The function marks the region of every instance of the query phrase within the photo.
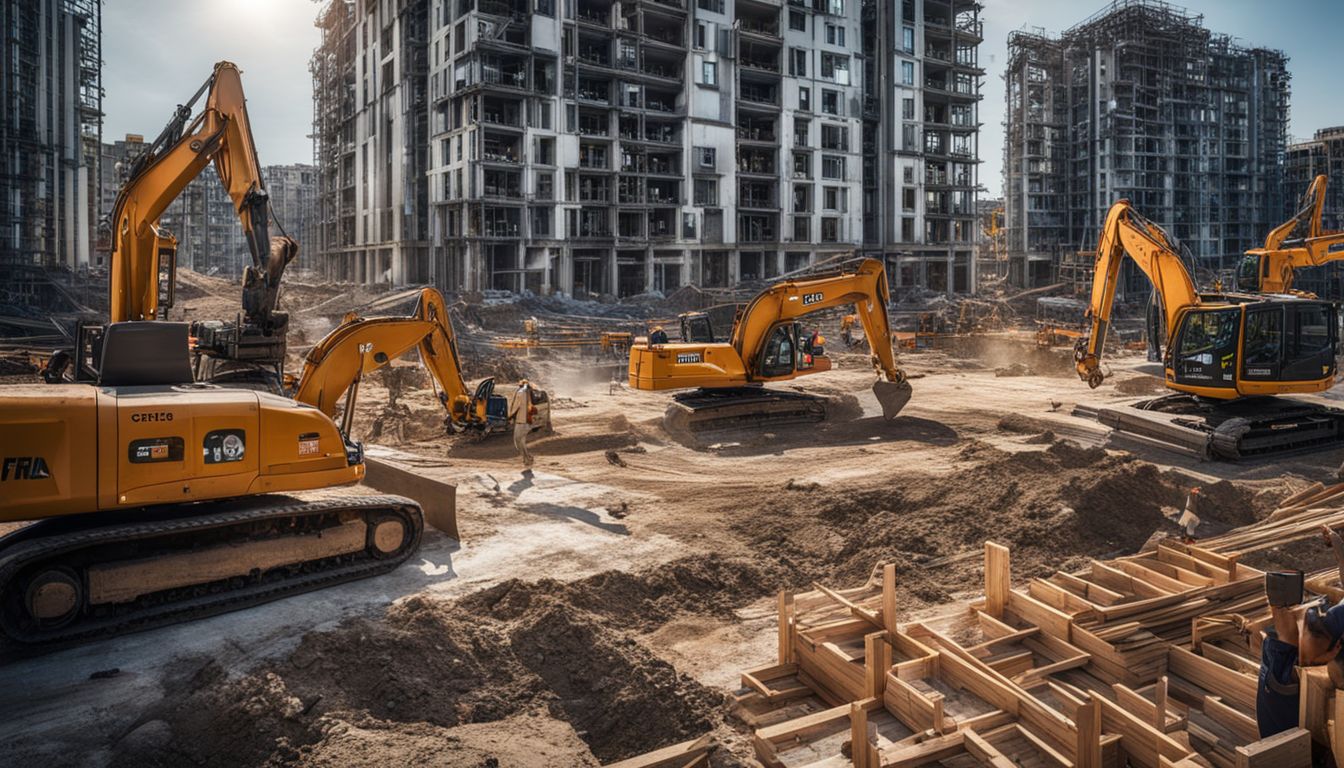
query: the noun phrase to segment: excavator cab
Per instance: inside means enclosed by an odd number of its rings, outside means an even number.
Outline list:
[[[811,334],[797,321],[787,321],[776,324],[771,330],[761,352],[758,369],[762,378],[786,377],[798,372],[830,369],[830,361],[820,347],[813,347],[810,342]]]
[[[1235,274],[1236,290],[1256,293],[1261,292],[1263,270],[1265,258],[1261,253],[1246,253],[1238,263]]]
[[[1169,381],[1190,392],[1224,399],[1241,394],[1275,394],[1277,386],[1295,383],[1333,381],[1336,372],[1335,351],[1338,340],[1338,309],[1332,302],[1291,299],[1191,309],[1184,314],[1166,357]]]
[[[686,312],[679,316],[682,343],[714,343],[715,339],[712,325],[709,315],[704,312]]]

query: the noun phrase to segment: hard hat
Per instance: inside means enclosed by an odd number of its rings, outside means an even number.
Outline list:
[[[824,345],[826,339],[818,333],[814,342],[818,345]]]
[[[653,329],[653,331],[662,331],[664,330],[663,326],[659,325],[655,325]]]
[[[1196,486],[1191,488],[1190,493],[1195,494],[1199,494],[1201,491],[1200,487]]]
[[[520,389],[522,387],[529,386],[529,381],[526,379],[520,379],[519,384]]]

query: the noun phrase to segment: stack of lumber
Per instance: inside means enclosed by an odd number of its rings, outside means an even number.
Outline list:
[[[1260,740],[1255,715],[1260,629],[1270,620],[1263,590],[1264,573],[1239,561],[1247,554],[1318,536],[1322,525],[1344,526],[1344,485],[1315,485],[1293,496],[1263,521],[1194,544],[1161,538],[1135,556],[1093,561],[1081,571],[1033,579],[1013,589],[1008,548],[986,542],[984,597],[933,618],[899,625],[895,567],[880,564],[865,584],[845,590],[814,583],[808,591],[778,595],[777,658],[772,664],[743,672],[736,713],[751,732],[756,756],[767,766],[902,768],[929,765],[1138,766],[1142,768],[1272,768],[1310,764],[1312,740],[1331,748],[1344,766],[1344,703],[1323,669],[1305,669],[1300,688],[1301,727]],[[1308,575],[1308,591],[1339,601],[1344,593],[1336,568]]]

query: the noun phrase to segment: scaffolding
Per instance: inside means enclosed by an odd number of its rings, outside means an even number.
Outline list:
[[[1095,247],[1098,232],[1111,203],[1124,197],[1186,245],[1202,268],[1220,272],[1278,221],[1283,207],[1279,179],[1287,137],[1289,77],[1283,52],[1242,46],[1203,27],[1203,16],[1158,0],[1117,0],[1056,38],[1039,31],[1012,33],[1006,82],[1009,107],[1006,120],[1005,175],[1010,250],[1037,266],[1027,284],[1048,282],[1066,254]]]

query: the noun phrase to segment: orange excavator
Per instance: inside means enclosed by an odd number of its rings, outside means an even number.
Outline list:
[[[1133,409],[1105,409],[1104,423],[1166,443],[1180,445],[1206,457],[1228,459],[1329,446],[1344,438],[1344,411],[1283,395],[1323,392],[1334,385],[1336,372],[1335,349],[1338,338],[1338,310],[1333,303],[1298,295],[1198,291],[1172,240],[1160,226],[1142,217],[1124,199],[1112,205],[1100,236],[1088,317],[1091,326],[1089,335],[1079,340],[1075,352],[1077,374],[1094,389],[1107,377],[1102,363],[1122,261],[1128,256],[1151,281],[1165,330],[1164,382],[1175,394],[1142,403],[1135,414]],[[1156,412],[1173,415],[1164,419],[1147,417]]]
[[[31,522],[0,539],[0,640],[27,645],[61,644],[232,610],[291,594],[391,571],[417,551],[424,527],[418,503],[401,496],[293,494],[354,484],[366,475],[362,447],[324,411],[329,384],[317,387],[313,405],[272,392],[220,386],[193,368],[191,344],[211,360],[281,372],[286,317],[275,310],[281,275],[297,251],[292,240],[269,238],[269,204],[262,184],[237,67],[222,61],[192,100],[180,109],[135,168],[116,201],[110,270],[111,323],[79,335],[72,383],[49,365],[48,383],[0,386],[0,523]],[[253,261],[243,281],[242,311],[235,322],[189,325],[158,319],[172,301],[176,242],[157,219],[180,191],[212,161],[228,189],[251,246]],[[317,369],[307,376],[314,384],[340,378]],[[204,95],[202,111],[192,118],[192,106]]]
[[[1317,175],[1301,199],[1293,217],[1270,232],[1262,248],[1247,251],[1237,268],[1236,279],[1239,290],[1260,293],[1293,293],[1294,272],[1298,269],[1320,266],[1344,258],[1344,231],[1325,230],[1321,225],[1328,179],[1326,175]]]
[[[777,424],[816,422],[825,418],[825,400],[814,396],[764,387],[767,383],[789,381],[831,369],[831,361],[817,337],[805,330],[799,318],[829,308],[852,305],[863,326],[877,380],[872,387],[887,419],[894,418],[910,399],[911,388],[895,357],[887,312],[889,293],[885,269],[880,261],[865,258],[855,265],[838,271],[777,283],[754,297],[737,318],[728,342],[715,342],[707,317],[696,317],[695,341],[659,344],[637,339],[630,352],[628,378],[631,388],[646,390],[692,389],[676,395],[667,415],[669,426],[694,433],[740,426],[761,428]]]

